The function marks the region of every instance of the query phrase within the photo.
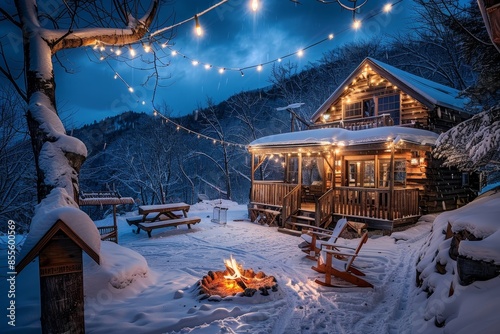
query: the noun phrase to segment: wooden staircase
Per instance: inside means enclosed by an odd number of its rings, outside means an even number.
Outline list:
[[[311,226],[315,226],[315,211],[310,210],[306,209],[300,209],[293,213],[289,218],[283,225],[285,225],[279,228],[278,227],[278,231],[284,233],[299,236],[302,234],[302,229]]]

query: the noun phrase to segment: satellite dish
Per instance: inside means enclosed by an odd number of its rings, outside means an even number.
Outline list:
[[[279,111],[281,110],[294,109],[295,109],[300,107],[306,103],[294,103],[292,104],[291,104],[285,107],[281,107],[275,109]]]

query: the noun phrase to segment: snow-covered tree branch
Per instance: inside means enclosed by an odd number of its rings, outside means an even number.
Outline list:
[[[489,110],[477,114],[468,120],[440,135],[437,142],[437,146],[434,151],[434,155],[445,160],[445,165],[450,166],[455,166],[464,171],[484,171],[488,172],[500,170],[500,105]]]

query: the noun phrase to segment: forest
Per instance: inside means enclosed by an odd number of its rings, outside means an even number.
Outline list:
[[[239,203],[248,203],[250,180],[250,157],[244,146],[261,136],[307,128],[301,121],[292,125],[289,111],[276,109],[294,103],[305,103],[295,112],[306,121],[325,100],[365,57],[371,57],[409,72],[460,90],[472,100],[469,109],[489,116],[486,124],[483,117],[476,117],[476,127],[460,128],[461,137],[459,143],[456,134],[441,138],[442,146],[435,151],[449,164],[484,173],[492,179],[498,170],[498,145],[492,144],[490,149],[473,161],[460,161],[464,153],[460,149],[480,126],[488,126],[500,120],[500,55],[490,43],[475,0],[463,8],[450,11],[450,7],[441,2],[417,0],[415,18],[422,26],[410,35],[395,35],[378,39],[352,42],[333,49],[303,69],[291,61],[274,65],[266,87],[257,90],[241,92],[216,105],[209,97],[205,104],[181,117],[170,117],[169,106],[164,104],[158,115],[130,110],[120,115],[74,129],[67,125],[68,133],[84,142],[89,154],[79,174],[80,191],[116,190],[123,196],[133,197],[139,205],[182,201],[195,204],[201,197],[230,199]],[[0,87],[0,219],[4,222],[12,218],[27,230],[37,201],[36,173],[32,148],[24,115],[27,109],[25,101],[8,84]],[[96,208],[91,214],[92,219],[98,219],[107,214],[106,208]],[[263,164],[259,173],[272,173],[273,169]]]

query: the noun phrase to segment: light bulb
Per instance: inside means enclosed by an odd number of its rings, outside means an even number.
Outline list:
[[[151,46],[147,44],[145,44],[144,47],[144,51],[147,53],[151,51]]]
[[[301,57],[304,55],[304,52],[301,48],[297,53],[298,56]]]
[[[176,56],[177,55],[177,51],[173,50],[172,50],[171,54],[172,56]]]
[[[257,71],[260,71],[258,72],[262,71],[263,67],[262,65],[258,65],[257,67]]]
[[[392,4],[390,3],[386,3],[388,4],[384,5],[383,10],[385,13],[389,13],[392,9]]]
[[[329,34],[328,37],[331,41],[334,37],[334,34]]]
[[[200,63],[196,60],[193,60],[192,63],[193,66],[196,66]]]
[[[199,23],[199,20],[197,15],[196,14],[194,18],[195,20],[195,32],[197,36],[201,36],[203,33],[202,29]]]
[[[354,20],[353,24],[353,28],[356,30],[358,30],[361,26],[361,21],[359,20]]]
[[[259,1],[257,0],[252,0],[251,5],[251,7],[254,12],[258,10],[259,6]]]
[[[134,92],[134,89],[132,87],[128,87],[129,92],[132,92],[130,93]]]
[[[134,50],[132,47],[130,47],[129,52],[132,57],[134,57],[136,54],[135,48]]]

